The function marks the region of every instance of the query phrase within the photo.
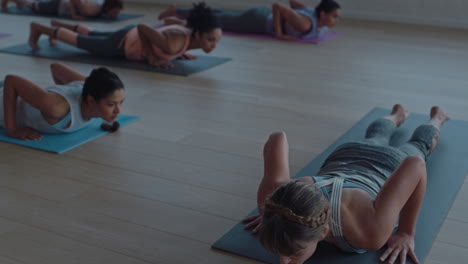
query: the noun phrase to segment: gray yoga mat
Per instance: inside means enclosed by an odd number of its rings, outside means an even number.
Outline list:
[[[90,54],[86,51],[63,43],[59,43],[55,46],[50,45],[47,39],[39,41],[41,49],[33,52],[28,44],[22,44],[0,49],[0,52],[20,55],[31,56],[61,60],[107,66],[155,72],[186,76],[203,71],[223,63],[232,60],[228,58],[210,56],[197,56],[197,59],[191,60],[172,60],[175,66],[170,69],[157,68],[144,62],[138,61],[129,61],[124,59],[118,58],[102,57]]]
[[[63,19],[72,20],[71,18],[65,17],[53,16],[43,15],[32,12],[32,10],[28,8],[25,8],[22,10],[10,5],[7,12],[1,11],[0,10],[0,14],[11,15],[20,15],[31,16],[48,17],[52,18]],[[142,14],[134,14],[122,13],[115,19],[110,19],[105,17],[87,18],[85,21],[90,22],[108,23],[119,22],[145,16]],[[83,21],[79,21],[79,22],[83,22]]]
[[[468,172],[468,121],[450,120],[441,128],[441,138],[439,144],[427,161],[428,179],[426,194],[418,220],[415,241],[415,251],[420,263],[423,263],[444,220]],[[262,248],[256,237],[243,228],[243,223],[239,223],[211,246],[218,249],[267,263],[279,263],[278,258]],[[363,138],[368,125],[375,119],[389,114],[391,110],[380,108],[375,108],[297,174],[295,177],[311,176],[317,172],[328,155],[340,144],[353,140],[358,140]],[[320,244],[315,254],[305,263],[314,264],[344,264],[352,263],[367,264],[380,263],[378,259],[385,249],[374,252],[368,252],[364,254],[356,254],[346,253],[329,244]],[[428,114],[424,115],[412,113],[410,117],[397,131],[391,141],[391,145],[398,145],[408,140],[416,127],[429,119]],[[250,215],[256,214],[255,209]],[[407,263],[412,263],[408,259]]]

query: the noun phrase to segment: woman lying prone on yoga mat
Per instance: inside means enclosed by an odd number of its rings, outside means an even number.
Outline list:
[[[130,60],[145,61],[150,64],[158,67],[169,68],[174,66],[170,60],[175,58],[188,59],[195,59],[196,57],[186,53],[188,50],[201,48],[205,53],[209,53],[214,50],[222,35],[222,32],[216,19],[212,14],[211,9],[202,3],[196,5],[191,9],[187,27],[176,25],[171,25],[156,29],[152,27],[142,24],[137,26],[131,25],[123,28],[114,32],[102,32],[94,31],[87,27],[82,25],[70,25],[56,21],[51,21],[54,27],[50,27],[35,23],[31,24],[29,43],[33,49],[39,49],[37,44],[39,37],[43,34],[48,35],[53,43],[58,40],[88,51],[93,54],[100,56],[118,57]]]
[[[8,75],[5,79],[4,85],[0,100],[3,105],[0,108],[5,113],[0,113],[0,125],[5,128],[8,136],[24,140],[37,140],[42,138],[41,133],[70,133],[85,127],[95,118],[100,118],[109,123],[115,122],[112,126],[104,126],[103,129],[112,131],[118,129],[117,117],[120,112],[125,95],[123,84],[117,75],[105,68],[94,69],[87,78],[76,71],[62,64],[55,63],[50,66],[55,85],[44,89],[24,78],[14,75]]]
[[[51,16],[64,17],[79,20],[84,20],[88,18],[105,17],[112,19],[116,19],[123,8],[123,0],[2,0],[2,10],[7,12],[8,8],[7,5],[9,1],[14,1],[19,9],[26,7],[30,9],[35,13],[42,15]]]
[[[400,105],[395,105],[390,115],[376,120],[368,126],[364,141],[346,143],[338,147],[329,155],[316,176],[304,177],[294,180],[290,178],[288,160],[288,145],[285,133],[273,133],[264,146],[264,176],[259,186],[257,200],[260,214],[246,219],[246,228],[254,228],[253,232],[259,232],[260,243],[268,250],[279,255],[281,263],[302,263],[314,254],[318,242],[327,241],[347,252],[363,253],[367,250],[378,250],[387,243],[388,247],[379,260],[394,264],[398,257],[401,263],[406,263],[407,254],[415,263],[419,263],[414,252],[414,240],[417,219],[425,191],[427,174],[425,160],[432,152],[438,143],[440,126],[450,118],[440,107],[432,107],[428,123],[419,126],[414,132],[410,140],[397,148],[388,145],[392,134],[408,117],[409,113]],[[397,232],[392,233],[398,222]]]
[[[322,0],[315,9],[309,8],[304,4],[296,0],[290,0],[290,7],[277,3],[273,3],[272,8],[266,7],[259,7],[250,9],[243,11],[226,11],[219,9],[213,9],[214,15],[218,18],[223,30],[232,32],[273,35],[279,38],[287,40],[310,39],[322,37],[327,32],[328,28],[334,27],[338,22],[341,12],[340,5],[333,0]],[[164,19],[166,24],[183,24],[188,15],[190,10],[171,6],[159,15],[159,19]]]

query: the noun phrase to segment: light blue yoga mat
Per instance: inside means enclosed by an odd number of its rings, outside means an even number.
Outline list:
[[[43,134],[43,139],[35,141],[31,140],[27,141],[17,139],[6,136],[6,132],[4,128],[0,128],[0,141],[7,142],[23,146],[50,152],[60,154],[93,140],[108,133],[100,128],[103,120],[97,119],[87,127],[72,133],[58,134]],[[125,126],[139,119],[140,117],[123,115],[121,114],[117,119],[120,124],[120,129]]]
[[[88,18],[86,20],[82,21],[81,20],[77,21],[81,23],[85,21],[89,22],[110,23],[119,22],[136,18],[145,16],[142,14],[135,14],[121,13],[116,19],[112,19],[104,17]],[[18,15],[33,16],[48,17],[52,18],[63,19],[72,20],[71,18],[65,17],[53,16],[43,15],[32,12],[32,10],[28,8],[24,8],[23,10],[17,8],[17,7],[10,5],[7,12],[1,11],[0,9],[0,14],[11,15]]]
[[[415,240],[415,252],[420,262],[423,263],[444,220],[468,172],[468,121],[450,120],[441,128],[441,139],[436,149],[429,158],[427,162],[428,181],[424,201],[419,215]],[[212,247],[238,255],[268,263],[279,263],[278,258],[261,247],[256,237],[243,228],[244,223],[239,223],[221,238],[214,243]],[[376,119],[389,114],[391,110],[380,108],[375,108],[335,142],[298,173],[295,177],[314,176],[330,153],[339,145],[350,141],[363,139],[368,125]],[[374,264],[381,263],[378,259],[385,249],[375,252],[368,252],[364,254],[356,254],[346,253],[329,244],[319,244],[316,253],[305,263],[310,264]],[[391,145],[399,145],[409,139],[417,126],[428,121],[428,114],[424,115],[412,113],[407,121],[397,130],[391,141]],[[248,215],[253,215],[258,212],[254,210]]]
[[[85,63],[99,65],[132,69],[170,74],[177,75],[186,76],[203,71],[231,60],[230,58],[217,57],[211,56],[197,56],[197,59],[191,60],[173,60],[174,67],[170,69],[157,68],[145,62],[137,61],[130,61],[120,58],[102,57],[90,54],[86,51],[77,48],[63,43],[59,43],[55,46],[50,45],[47,39],[39,41],[41,49],[33,52],[28,44],[22,44],[0,49],[0,52],[21,55],[55,59],[59,60]]]

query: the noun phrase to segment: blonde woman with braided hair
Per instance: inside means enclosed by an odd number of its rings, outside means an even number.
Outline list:
[[[404,264],[408,255],[415,264],[419,263],[414,251],[414,240],[417,219],[425,191],[427,174],[425,161],[435,148],[439,140],[440,128],[450,117],[437,105],[431,108],[429,121],[416,129],[409,141],[398,147],[389,146],[389,140],[396,129],[408,118],[409,114],[399,103],[393,107],[390,115],[376,120],[368,126],[364,140],[340,145],[329,155],[316,176],[307,177],[291,180],[289,172],[288,155],[288,145],[285,133],[275,133],[270,136],[264,147],[264,176],[259,186],[257,197],[258,207],[260,214],[246,219],[246,228],[253,228],[254,233],[259,233],[259,240],[266,249],[280,256],[280,264],[301,264],[314,254],[318,242],[326,241],[347,252],[362,253],[368,250],[378,250],[387,243],[388,247],[379,260],[391,264],[398,260]],[[393,232],[397,224],[397,231]]]

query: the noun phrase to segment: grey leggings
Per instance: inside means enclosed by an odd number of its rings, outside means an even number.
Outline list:
[[[79,34],[77,40],[77,47],[88,51],[93,54],[101,56],[112,57],[116,57],[125,58],[125,53],[123,40],[129,31],[135,27],[135,25],[129,25],[119,30],[110,32],[92,31],[87,35],[83,34]]]
[[[420,156],[426,160],[430,154],[433,146],[433,140],[438,141],[439,137],[439,130],[435,126],[428,124],[424,124],[417,127],[409,141],[397,147],[408,156],[413,155]],[[388,145],[391,138],[396,129],[396,126],[393,121],[384,118],[380,118],[369,125],[369,126],[366,132],[365,141],[366,142],[384,146]]]
[[[214,15],[219,21],[223,30],[232,32],[245,33],[268,34],[267,29],[267,18],[272,12],[271,8],[265,7],[256,7],[258,8],[253,8],[243,11],[226,11],[219,9],[212,9]],[[182,8],[178,8],[176,12],[177,16],[184,19],[188,18],[191,9]]]

